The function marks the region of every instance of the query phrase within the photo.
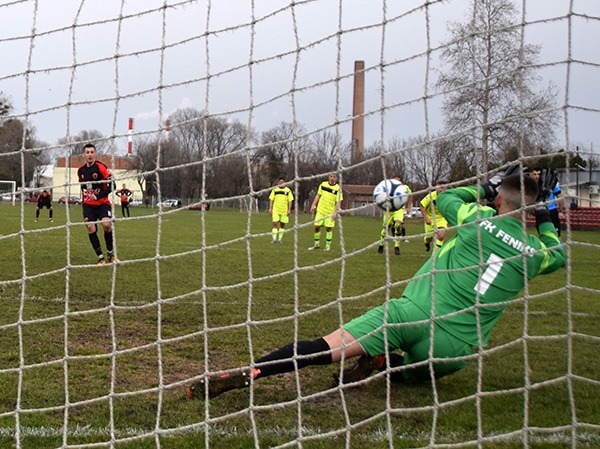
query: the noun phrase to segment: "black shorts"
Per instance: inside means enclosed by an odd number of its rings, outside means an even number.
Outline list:
[[[43,209],[45,207],[49,209],[52,208],[52,205],[48,203],[38,203],[37,208],[39,209]]]
[[[95,222],[104,218],[112,218],[112,210],[110,204],[104,204],[96,206],[91,205],[87,204],[83,204],[83,214],[85,222]]]
[[[561,235],[561,223],[558,208],[549,209],[549,211],[551,220],[555,227],[558,236],[560,237]]]

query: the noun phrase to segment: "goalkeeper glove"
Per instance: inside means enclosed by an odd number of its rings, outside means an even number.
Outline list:
[[[543,169],[540,175],[538,182],[538,195],[536,199],[536,203],[546,203],[550,197],[558,181],[556,170],[552,169]]]
[[[497,173],[485,183],[481,185],[485,192],[485,197],[488,201],[493,202],[498,194],[500,186],[504,177],[515,174],[520,173],[520,165],[517,163],[509,166],[502,172]]]
[[[547,207],[547,202],[555,187],[558,180],[556,171],[553,169],[544,169],[541,173],[538,182],[538,195],[536,199],[536,205],[534,210],[534,214],[536,218],[536,225],[539,229],[540,224],[551,221],[550,213]]]

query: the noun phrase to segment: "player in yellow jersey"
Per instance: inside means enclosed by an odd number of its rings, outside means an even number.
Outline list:
[[[271,192],[269,196],[269,207],[268,211],[272,216],[273,225],[272,226],[272,243],[281,243],[283,238],[285,225],[289,222],[289,217],[291,213],[292,205],[294,198],[291,188],[284,186],[285,182],[285,177],[280,177],[277,181],[277,185]]]
[[[437,206],[436,201],[439,194],[447,188],[438,184],[435,190],[426,195],[420,202],[420,209],[424,219],[424,223],[425,233],[424,240],[426,251],[430,251],[432,242],[434,235],[436,238],[436,248],[440,248],[443,244],[448,224],[446,220],[440,212]]]
[[[325,252],[330,250],[333,232],[335,225],[335,221],[340,209],[340,204],[343,198],[341,188],[337,182],[337,176],[334,172],[328,175],[328,180],[321,183],[318,188],[317,194],[310,208],[310,213],[313,214],[316,210],[314,232],[314,244],[308,250],[320,249],[321,227],[325,226],[326,234],[326,241]]]
[[[392,212],[384,211],[383,222],[383,227],[381,231],[381,240],[377,253],[382,254],[384,250],[384,240],[387,234],[394,236],[394,249],[395,255],[400,255],[400,237],[405,237],[406,233],[404,220],[405,214],[411,213],[412,201],[411,191],[408,185],[405,184],[408,191],[409,195],[406,205],[397,211]],[[394,176],[393,179],[401,182],[399,176]]]

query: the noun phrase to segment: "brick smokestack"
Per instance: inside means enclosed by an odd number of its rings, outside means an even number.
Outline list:
[[[353,101],[352,143],[352,163],[360,162],[364,160],[364,68],[365,66],[364,61],[357,60],[354,64],[354,78]]]

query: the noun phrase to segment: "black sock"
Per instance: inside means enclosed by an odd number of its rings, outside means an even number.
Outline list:
[[[269,354],[257,360],[257,368],[261,369],[257,378],[294,371],[296,365],[292,359],[294,356],[294,344],[290,344],[272,352]],[[311,365],[326,365],[332,363],[332,357],[330,352],[330,348],[325,339],[321,338],[313,341],[298,341],[296,352],[298,356],[296,362],[299,369]],[[310,354],[319,354],[311,357],[300,357],[312,355]]]
[[[390,363],[389,367],[394,368],[402,366],[404,360],[402,355],[395,353],[390,353],[389,355]],[[393,382],[404,382],[404,377],[402,371],[394,371],[390,373],[390,380]],[[385,371],[388,365],[384,363],[384,365],[380,368],[379,372]]]
[[[111,253],[113,252],[113,234],[112,230],[110,231],[105,231],[104,233],[104,237],[107,249],[108,252]]]
[[[90,241],[94,250],[99,257],[103,255],[101,246],[96,232],[93,233],[88,235]]]

